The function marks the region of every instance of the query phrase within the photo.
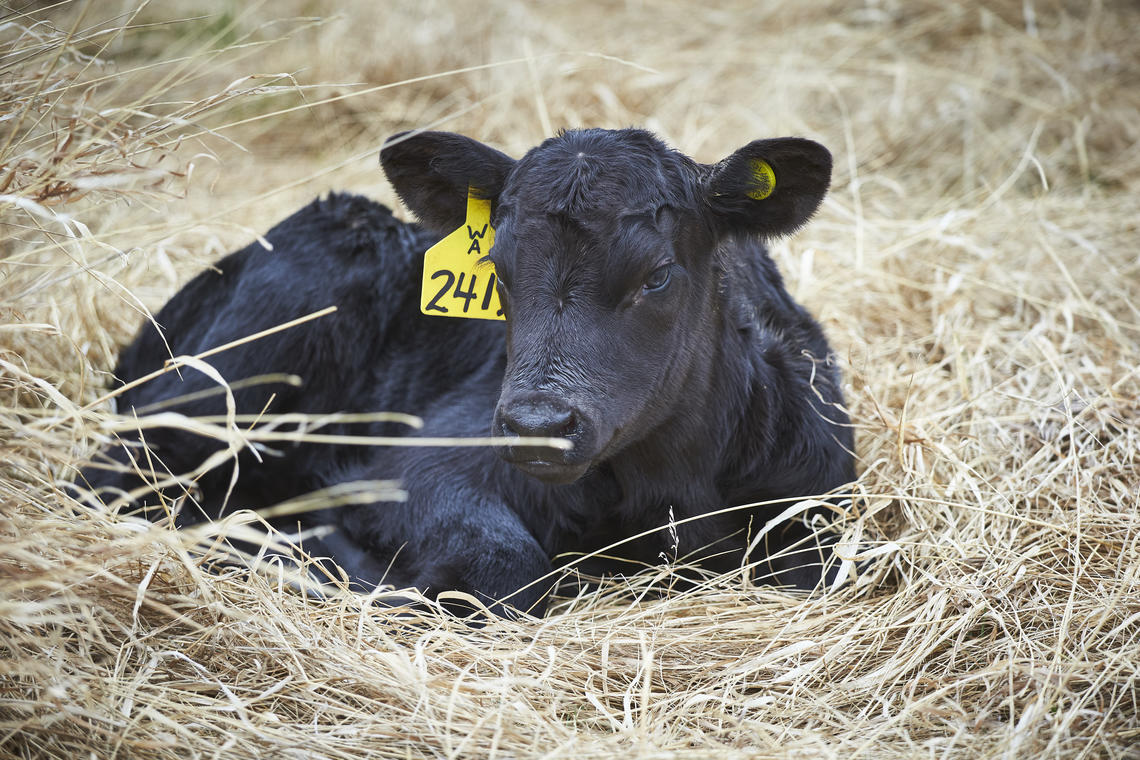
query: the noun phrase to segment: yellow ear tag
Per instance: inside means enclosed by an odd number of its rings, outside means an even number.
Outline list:
[[[421,294],[421,312],[427,315],[500,320],[504,318],[496,288],[496,274],[493,264],[486,257],[494,243],[495,232],[490,223],[490,200],[478,198],[474,190],[469,187],[465,224],[449,234],[425,252]]]
[[[773,169],[767,162],[759,159],[752,159],[750,165],[754,187],[746,196],[756,200],[763,200],[770,196],[775,189],[776,181]]]

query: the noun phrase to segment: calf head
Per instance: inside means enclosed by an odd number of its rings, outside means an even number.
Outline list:
[[[522,470],[549,483],[569,483],[691,407],[695,394],[704,394],[718,351],[726,257],[734,247],[721,244],[739,235],[773,236],[790,232],[807,221],[828,189],[831,154],[816,142],[797,138],[755,140],[715,165],[702,165],[671,149],[645,130],[593,130],[568,131],[541,144],[517,161],[474,140],[452,133],[422,132],[394,135],[381,151],[381,164],[403,201],[427,226],[446,234],[464,223],[468,187],[491,200],[495,243],[491,253],[507,323],[507,366],[493,423],[495,434],[564,437],[574,444],[570,451],[518,446],[503,446],[501,454]]]

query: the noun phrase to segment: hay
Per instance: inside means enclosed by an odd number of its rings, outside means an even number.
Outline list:
[[[1140,621],[1140,265],[1136,245],[1140,215],[1140,10],[1126,2],[1003,2],[729,3],[712,8],[616,2],[561,8],[498,0],[466,6],[417,2],[318,5],[297,0],[200,15],[198,2],[60,4],[25,13],[3,5],[0,125],[0,311],[0,754],[12,757],[757,757],[1136,757]],[[647,125],[696,158],[713,161],[754,137],[797,133],[823,140],[838,157],[832,194],[814,223],[773,250],[794,294],[820,315],[843,358],[861,465],[851,510],[839,524],[855,576],[836,592],[807,599],[721,577],[694,591],[668,593],[669,565],[559,604],[546,619],[498,622],[476,631],[432,611],[397,618],[348,593],[317,599],[295,592],[287,577],[204,568],[214,537],[254,518],[184,535],[78,505],[63,486],[118,422],[102,395],[117,347],[191,274],[327,188],[352,189],[392,203],[374,159],[385,134],[426,123],[466,132],[518,153],[560,125]]]

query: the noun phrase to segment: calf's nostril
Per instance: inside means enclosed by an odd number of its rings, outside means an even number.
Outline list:
[[[579,426],[576,418],[571,414],[556,432],[556,436],[566,438],[572,437],[577,431]]]

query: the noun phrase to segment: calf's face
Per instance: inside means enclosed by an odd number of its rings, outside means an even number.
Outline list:
[[[544,142],[517,161],[469,138],[437,132],[404,133],[390,139],[380,155],[384,169],[403,200],[424,223],[444,234],[463,224],[468,187],[491,199],[496,241],[490,255],[496,269],[508,329],[507,366],[492,425],[496,435],[563,437],[574,445],[569,451],[520,446],[503,446],[500,453],[521,470],[549,483],[570,483],[698,400],[690,398],[717,352],[721,271],[716,252],[721,240],[734,235],[776,235],[794,230],[808,219],[824,196],[830,175],[830,153],[814,142],[796,138],[754,141],[714,166],[695,163],[642,130],[585,130],[568,132]]]

